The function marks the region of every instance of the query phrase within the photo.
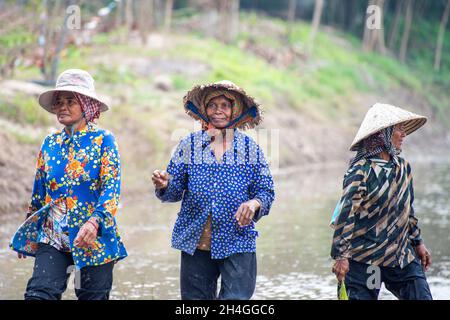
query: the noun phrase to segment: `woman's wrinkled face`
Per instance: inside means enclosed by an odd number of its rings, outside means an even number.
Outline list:
[[[60,92],[58,98],[54,101],[54,105],[52,107],[52,111],[56,112],[57,119],[60,123],[66,126],[70,126],[80,120],[83,116],[82,109],[72,92]]]
[[[404,139],[406,135],[404,127],[405,126],[401,123],[394,126],[394,128],[392,138],[392,143],[395,148],[400,150]]]
[[[206,107],[207,116],[211,124],[216,128],[221,129],[228,125],[231,120],[232,112],[232,101],[223,96],[218,96],[218,97],[211,99]]]

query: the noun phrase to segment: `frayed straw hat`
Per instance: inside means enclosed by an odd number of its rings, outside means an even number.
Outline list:
[[[245,91],[232,82],[227,80],[223,80],[211,84],[194,86],[184,97],[183,100],[184,106],[186,113],[195,119],[207,124],[209,122],[206,111],[205,99],[215,91],[224,91],[226,97],[233,96],[238,101],[235,101],[236,105],[242,108],[238,114],[234,114],[233,117],[227,127],[231,127],[234,126],[240,129],[246,129],[253,128],[263,121],[261,116],[262,112],[260,105],[253,97],[247,95]]]

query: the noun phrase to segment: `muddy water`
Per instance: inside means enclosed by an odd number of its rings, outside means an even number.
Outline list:
[[[328,225],[330,214],[339,196],[343,171],[342,167],[334,169],[305,171],[295,170],[276,177],[277,198],[270,215],[262,219],[257,225],[260,235],[258,242],[258,276],[254,299],[336,299],[335,279],[330,272],[332,260],[328,257],[332,232]],[[150,192],[141,196],[124,194],[122,210],[118,218],[119,226],[130,256],[117,264],[115,270],[114,287],[111,295],[113,299],[179,299],[179,252],[170,248],[170,234],[180,204],[160,204]],[[429,164],[413,163],[416,195],[415,208],[426,244],[432,251],[434,264],[427,275],[435,299],[450,299],[450,293],[450,171],[450,164],[442,163]],[[27,281],[31,274],[33,259],[29,258],[21,262],[7,247],[8,241],[21,219],[19,212],[0,217],[0,299],[21,299]],[[385,299],[395,299],[384,287],[379,298]],[[63,298],[74,299],[73,286],[69,287]]]

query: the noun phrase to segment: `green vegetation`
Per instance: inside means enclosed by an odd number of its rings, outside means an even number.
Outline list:
[[[9,132],[14,139],[20,144],[36,145],[42,142],[44,136],[38,136],[32,135],[22,131],[18,131],[10,130]]]
[[[445,90],[440,84],[446,84],[444,80],[450,72],[440,72],[446,76],[435,75],[430,64],[434,60],[428,56],[428,63],[422,67],[417,66],[418,60],[411,66],[401,64],[394,57],[362,52],[360,40],[349,34],[341,32],[326,33],[321,31],[317,36],[311,56],[300,60],[296,64],[286,67],[275,67],[262,58],[240,49],[240,44],[251,39],[260,46],[282,51],[286,51],[286,39],[283,33],[269,36],[265,33],[253,35],[247,32],[240,35],[235,43],[227,45],[213,39],[192,35],[167,52],[173,57],[183,57],[209,64],[212,71],[201,81],[216,81],[222,79],[233,79],[262,101],[269,107],[277,103],[274,99],[274,94],[285,97],[291,106],[317,115],[317,105],[323,108],[318,112],[334,116],[334,109],[329,108],[338,96],[350,96],[356,92],[378,92],[396,89],[402,87],[418,93],[425,97],[440,116],[447,116],[443,103],[436,98],[436,93]],[[305,46],[308,40],[310,29],[310,24],[299,22],[294,24],[288,42],[292,46]],[[264,23],[270,20],[281,32],[287,29],[286,23],[281,19],[265,18]],[[254,14],[249,14],[248,18],[243,17],[256,31],[261,20],[256,19]],[[345,110],[345,106],[338,106],[340,111]],[[445,60],[443,64],[450,65],[450,61]],[[446,42],[450,43],[450,36]],[[187,78],[185,84],[190,83]],[[312,110],[307,109],[312,105]]]
[[[50,119],[47,112],[41,108],[37,108],[36,97],[32,96],[28,96],[21,94],[19,94],[10,99],[9,98],[5,99],[4,98],[0,99],[0,115],[5,118],[13,121],[17,123],[23,124],[44,126],[50,124]]]
[[[12,29],[10,32],[1,34],[0,37],[0,66],[5,65],[3,64],[11,63],[11,59],[20,54],[20,52],[26,48],[26,46],[35,41],[35,36],[29,33],[29,31],[22,27],[18,26],[18,27]]]
[[[308,53],[307,48],[310,31],[310,23],[296,22],[291,27],[291,32],[287,34],[288,24],[282,19],[259,16],[254,13],[241,13],[241,20],[246,26],[233,43],[226,44],[195,31],[181,35],[173,34],[167,36],[165,47],[143,47],[139,45],[127,45],[122,41],[126,36],[124,29],[120,28],[108,34],[100,34],[95,37],[93,45],[79,48],[72,46],[63,51],[59,71],[69,68],[83,68],[92,73],[100,90],[113,98],[118,98],[130,108],[149,105],[153,106],[178,105],[184,93],[194,84],[229,79],[235,82],[264,104],[266,109],[278,108],[280,104],[308,113],[318,119],[333,119],[345,115],[352,106],[345,103],[347,97],[357,94],[375,93],[382,96],[384,92],[399,89],[406,89],[423,97],[429,102],[439,119],[448,122],[450,96],[446,89],[450,84],[450,56],[443,54],[441,73],[433,73],[433,44],[425,40],[428,36],[435,40],[438,27],[436,23],[422,21],[414,25],[416,38],[407,65],[400,64],[394,56],[362,52],[360,39],[350,33],[337,30],[319,31],[312,51]],[[150,90],[155,74],[144,72],[134,60],[143,61],[149,65],[156,64],[160,58],[169,61],[187,61],[208,66],[207,70],[194,75],[169,69],[167,76],[171,78],[176,94],[165,99],[163,92]],[[46,123],[48,116],[37,109],[34,97],[19,96],[13,100],[0,102],[0,113],[7,118],[30,124]],[[36,67],[27,68],[20,66],[17,70],[17,79],[36,78],[40,75]],[[286,64],[275,64],[267,60],[264,50],[273,55],[291,55],[291,62]],[[446,33],[444,52],[450,48],[450,33]],[[21,31],[11,38],[29,39]],[[0,43],[11,43],[5,38],[0,38]],[[421,47],[416,43],[425,43]]]

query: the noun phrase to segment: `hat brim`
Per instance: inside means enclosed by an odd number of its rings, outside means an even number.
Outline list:
[[[228,90],[237,94],[237,96],[241,99],[243,107],[242,113],[244,113],[252,107],[256,107],[256,117],[251,118],[247,121],[240,122],[236,127],[244,130],[253,128],[262,122],[262,114],[263,112],[259,103],[254,98],[250,96],[242,89],[232,84],[220,82],[204,85],[199,85],[195,86],[185,95],[183,99],[185,111],[187,114],[196,120],[202,120],[199,116],[194,113],[187,107],[189,102],[193,103],[205,117],[207,116],[202,103],[202,97],[204,97],[206,93],[216,89],[219,90]]]
[[[408,135],[414,132],[424,125],[427,121],[427,118],[424,116],[417,116],[416,118],[401,121],[393,122],[385,126],[381,127],[375,131],[371,132],[364,136],[359,139],[358,141],[354,142],[350,148],[350,151],[357,151],[361,142],[365,139],[374,134],[386,128],[402,123],[404,124],[405,134],[406,135]]]
[[[110,109],[109,108],[108,105],[95,95],[93,95],[90,91],[84,90],[82,88],[75,86],[68,86],[61,88],[48,90],[40,94],[38,100],[40,106],[49,112],[55,114],[55,113],[52,109],[53,99],[55,92],[75,92],[87,96],[96,100],[101,103],[100,112],[104,112]]]

